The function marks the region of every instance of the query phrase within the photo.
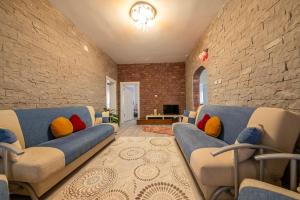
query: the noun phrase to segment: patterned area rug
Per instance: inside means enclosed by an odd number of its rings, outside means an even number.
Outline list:
[[[174,134],[171,127],[155,126],[143,126],[143,131],[145,132],[149,132],[161,134],[165,134],[168,135],[173,136]]]
[[[173,137],[120,137],[97,155],[63,184],[54,191],[47,199],[79,200],[173,200],[196,200],[201,199],[198,194],[196,187]]]

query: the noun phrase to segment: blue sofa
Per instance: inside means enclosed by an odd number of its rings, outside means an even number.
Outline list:
[[[31,196],[39,197],[70,173],[87,160],[115,138],[113,126],[107,124],[95,125],[95,112],[93,107],[87,106],[77,107],[50,108],[30,109],[6,110],[0,110],[0,127],[9,129],[16,134],[18,140],[13,147],[19,149],[25,153],[18,156],[10,156],[9,162],[9,166],[8,180],[18,184],[28,190]],[[57,117],[62,116],[69,118],[76,113],[87,125],[86,129],[74,133],[68,136],[55,139],[51,133],[50,126],[51,122]],[[18,186],[18,190],[14,193],[23,193]]]
[[[221,119],[222,125],[222,130],[220,136],[217,138],[211,137],[207,135],[202,131],[197,128],[195,124],[181,123],[175,124],[174,129],[176,140],[181,148],[186,160],[190,161],[190,157],[193,151],[200,148],[211,147],[223,147],[234,143],[239,134],[243,129],[247,127],[247,124],[251,116],[255,109],[253,108],[240,107],[220,106],[203,106],[200,111],[200,113],[198,109],[197,114],[196,121],[201,120],[206,113],[210,114],[212,116],[217,116]]]
[[[293,151],[297,139],[300,132],[300,127],[299,123],[300,117],[298,114],[292,113],[282,109],[276,108],[266,108],[262,107],[258,108],[209,105],[205,105],[198,108],[197,112],[196,123],[207,113],[211,116],[217,116],[221,119],[222,125],[222,130],[219,138],[214,138],[207,135],[202,131],[197,128],[195,124],[181,123],[177,123],[173,124],[173,131],[177,142],[202,192],[205,199],[210,199],[219,187],[232,187],[240,184],[235,182],[234,178],[235,172],[235,167],[233,151],[229,151],[217,156],[213,155],[214,153],[227,148],[234,148],[236,139],[241,131],[247,127],[256,127],[263,126],[264,133],[261,145],[290,153]],[[287,161],[280,161],[269,161],[265,163],[265,176],[277,184],[279,184],[281,178],[288,163]],[[258,162],[251,158],[239,163],[239,182],[245,178],[258,178]]]

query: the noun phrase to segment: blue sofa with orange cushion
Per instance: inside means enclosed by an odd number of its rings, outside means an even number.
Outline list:
[[[7,175],[8,180],[22,187],[12,187],[17,190],[11,192],[23,194],[22,188],[27,190],[33,198],[40,197],[47,191],[66,176],[91,157],[106,145],[115,139],[114,130],[113,126],[105,124],[95,125],[95,112],[92,106],[80,106],[78,107],[48,108],[32,109],[4,110],[0,110],[0,128],[8,129],[15,133],[19,145],[12,147],[22,152],[19,156],[10,155],[9,158]],[[51,122],[56,118],[61,116],[69,118],[76,113],[86,124],[87,128],[64,137],[58,138],[54,138],[51,132],[50,127]]]
[[[205,199],[210,199],[219,187],[232,187],[239,184],[235,182],[235,167],[233,151],[228,151],[228,149],[237,148],[239,144],[235,144],[237,138],[244,128],[251,127],[263,127],[263,132],[261,145],[289,153],[293,152],[295,144],[300,132],[300,115],[282,109],[261,107],[256,108],[212,105],[207,105],[198,107],[196,120],[195,124],[181,123],[177,123],[173,124],[173,131],[177,142],[202,192]],[[221,133],[217,139],[206,134],[196,126],[197,122],[202,119],[205,114],[212,116],[217,116],[220,118],[222,125]],[[279,184],[285,169],[288,163],[287,161],[277,161],[267,161],[264,168],[266,177],[274,183]],[[258,163],[252,157],[239,163],[238,176],[239,182],[245,178],[258,178]],[[224,152],[219,154],[220,150]]]

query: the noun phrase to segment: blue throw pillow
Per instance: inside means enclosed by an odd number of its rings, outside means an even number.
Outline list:
[[[245,128],[239,135],[237,139],[238,142],[241,143],[255,144],[259,144],[261,142],[262,138],[262,131],[260,129],[256,128]]]
[[[241,132],[237,138],[235,144],[237,144],[246,143],[255,145],[260,144],[262,139],[263,133],[261,129],[255,128],[245,128],[245,129],[241,131]],[[252,157],[256,150],[254,149],[240,149],[238,152],[238,158],[239,162],[241,162],[247,160]]]
[[[189,115],[189,111],[188,110],[184,110],[183,116],[184,116],[188,117]]]
[[[0,128],[0,142],[6,143],[10,143],[11,144],[16,142],[17,140],[16,135],[11,131],[7,129],[4,129]]]
[[[95,115],[96,118],[102,117],[102,113],[100,112],[96,112]]]

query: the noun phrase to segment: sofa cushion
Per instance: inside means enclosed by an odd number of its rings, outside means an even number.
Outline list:
[[[64,168],[65,164],[64,153],[58,149],[54,148],[44,147],[32,147],[30,148],[24,149],[25,153],[19,156],[17,162],[11,164],[11,168],[12,168],[11,172],[12,180],[24,182],[35,183],[43,180],[48,177],[52,174]]]
[[[235,141],[240,132],[247,126],[248,121],[255,109],[253,108],[244,107],[224,106],[210,105],[206,105],[201,107],[200,113],[198,116],[198,120],[201,120],[206,113],[210,115],[211,116],[218,116],[220,119],[222,123],[222,128],[220,136],[218,138],[224,141],[229,144],[234,144]]]
[[[190,162],[190,157],[193,151],[200,148],[209,147],[221,147],[229,145],[223,141],[216,138],[211,137],[207,135],[202,131],[198,129],[195,125],[182,123],[175,123],[177,124],[173,125],[173,129],[176,139],[177,143],[179,144],[182,151],[187,161]]]
[[[51,108],[27,109],[14,110],[16,113],[21,126],[25,142],[25,146],[26,148],[39,145],[39,144],[55,139],[51,132],[50,127],[51,122],[56,118],[60,116],[65,116],[63,117],[70,118],[74,114],[79,115],[82,120],[86,123],[87,127],[92,127],[92,120],[90,112],[87,107],[81,106],[83,107],[73,107]]]
[[[101,125],[96,126],[74,133],[71,135],[46,142],[39,145],[39,146],[48,147],[52,147],[56,148],[60,150],[64,153],[65,157],[65,161],[66,165],[73,161],[91,149],[106,138],[114,133],[114,128],[110,125],[103,124]]]
[[[202,148],[194,151],[191,156],[190,163],[191,168],[198,182],[200,182],[205,185],[210,186],[233,186],[234,182],[233,180],[234,174],[233,165],[234,167],[233,156],[233,152],[227,152],[221,155],[213,157],[210,153],[220,149],[218,148]],[[240,180],[243,180],[245,178],[257,178],[257,162],[251,159],[241,163],[239,165]]]

